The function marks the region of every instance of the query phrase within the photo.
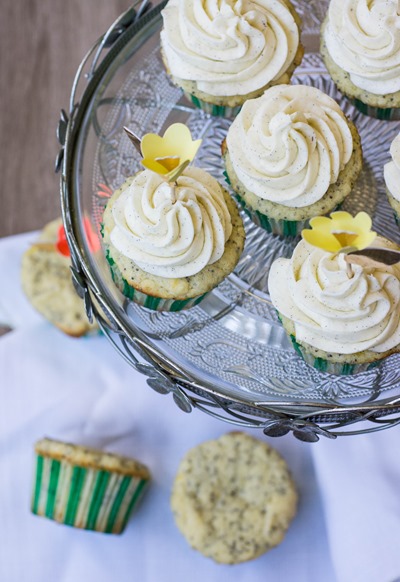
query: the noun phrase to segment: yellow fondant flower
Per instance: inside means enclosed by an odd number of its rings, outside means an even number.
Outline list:
[[[372,223],[370,216],[364,212],[359,212],[354,218],[348,212],[342,211],[332,212],[329,217],[318,216],[311,219],[310,222],[311,229],[306,229],[302,231],[302,237],[309,243],[314,246],[333,253],[342,252],[347,252],[350,250],[362,250],[371,244],[374,240],[376,236],[376,232],[371,231]]]
[[[144,135],[141,141],[141,149],[143,157],[141,164],[152,171],[165,177],[167,181],[175,181],[189,163],[193,160],[200,146],[202,140],[193,141],[190,131],[184,124],[179,123],[175,123],[168,128],[162,137],[156,134],[148,134]]]

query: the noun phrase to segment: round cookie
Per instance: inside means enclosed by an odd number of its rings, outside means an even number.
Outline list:
[[[60,218],[47,224],[39,235],[38,241],[24,252],[21,264],[21,283],[23,291],[31,304],[44,318],[68,335],[75,337],[79,337],[98,330],[97,323],[90,323],[86,315],[84,303],[77,293],[73,285],[70,268],[71,264],[70,257],[63,256],[56,250],[57,230],[62,223]]]
[[[298,496],[286,462],[275,450],[266,443],[240,432],[231,432],[215,440],[208,441],[190,450],[181,462],[173,485],[171,505],[177,526],[193,548],[219,563],[234,564],[254,559],[277,545],[282,541],[296,510]]]

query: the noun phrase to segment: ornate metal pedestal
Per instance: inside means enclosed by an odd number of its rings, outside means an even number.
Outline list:
[[[125,124],[139,135],[149,132],[160,133],[174,121],[183,121],[189,126],[195,138],[202,137],[203,145],[195,163],[223,181],[220,144],[229,126],[229,120],[209,116],[189,105],[167,77],[159,55],[160,11],[166,2],[153,7],[147,2],[138,2],[112,25],[85,57],[76,75],[68,113],[62,112],[58,133],[61,148],[55,167],[61,171],[61,190],[63,217],[72,256],[72,274],[76,289],[85,302],[88,316],[96,318],[104,332],[126,361],[146,376],[148,385],[161,394],[171,393],[177,405],[186,413],[195,408],[239,426],[258,427],[268,436],[280,436],[290,431],[302,441],[317,441],[321,435],[330,438],[380,430],[400,423],[400,357],[392,356],[381,368],[353,376],[338,377],[318,372],[302,362],[292,349],[270,303],[267,284],[269,266],[277,256],[290,256],[295,242],[282,240],[263,231],[244,217],[247,235],[245,251],[236,271],[197,307],[181,313],[159,313],[140,308],[122,296],[113,284],[102,253],[91,253],[83,226],[83,216],[90,216],[98,232],[104,207],[111,192],[140,167],[139,160],[122,129]],[[399,242],[399,232],[384,193],[382,169],[389,156],[389,144],[400,129],[399,122],[378,121],[359,114],[337,91],[326,72],[317,51],[319,26],[328,2],[295,2],[304,21],[304,42],[308,50],[301,67],[296,72],[292,82],[314,85],[337,99],[348,116],[354,120],[361,135],[364,153],[364,169],[353,194],[349,198],[345,208],[353,212],[363,209],[373,215],[375,228]]]

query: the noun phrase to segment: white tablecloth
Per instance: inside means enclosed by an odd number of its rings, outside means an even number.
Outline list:
[[[281,545],[253,562],[232,566],[218,565],[191,549],[176,527],[169,506],[171,486],[180,460],[190,447],[231,430],[231,426],[197,411],[187,415],[178,409],[170,396],[160,396],[148,387],[144,378],[127,365],[103,336],[73,340],[65,336],[32,311],[19,289],[19,264],[21,253],[35,235],[27,234],[0,240],[0,321],[12,325],[16,330],[0,338],[0,582],[187,582],[216,582],[222,579],[234,582],[288,581],[305,582],[393,582],[400,574],[400,465],[399,461],[400,429],[395,428],[376,434],[305,444],[290,436],[268,440],[287,460],[299,489],[300,501],[297,515]],[[29,511],[33,468],[33,443],[43,436],[80,441],[134,456],[148,465],[153,475],[152,485],[121,537],[77,530],[33,515]],[[265,438],[260,432],[252,431],[252,435]]]

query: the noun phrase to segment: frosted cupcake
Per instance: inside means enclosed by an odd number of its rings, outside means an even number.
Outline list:
[[[279,85],[268,90],[259,98],[247,101],[229,129],[222,149],[228,181],[245,210],[255,223],[272,233],[287,236],[297,236],[313,216],[327,214],[341,204],[352,189],[362,167],[362,155],[360,139],[356,128],[346,117],[333,99],[314,87],[298,85]]]
[[[203,0],[170,0],[162,12],[164,25],[161,34],[161,45],[163,60],[174,84],[182,88],[188,99],[208,113],[230,117],[234,117],[247,99],[259,96],[270,86],[289,82],[294,69],[300,64],[304,52],[300,42],[300,20],[289,0],[251,0],[245,3],[234,0],[210,3]]]
[[[332,219],[321,217],[314,219],[313,227],[321,228],[320,238],[323,244],[333,245],[339,252],[322,250],[303,239],[298,243],[290,259],[280,258],[272,264],[269,276],[269,289],[271,300],[278,312],[283,325],[291,339],[296,350],[308,364],[321,371],[336,374],[352,374],[370,369],[388,356],[400,351],[400,264],[389,266],[376,263],[352,264],[350,273],[345,253],[339,251],[349,244],[357,247],[358,241],[363,236],[368,245],[374,237],[368,238],[369,234],[363,234],[363,224],[370,224],[369,216],[361,212],[353,220],[347,213],[337,212],[332,214]],[[378,236],[373,243],[373,247],[398,248],[394,244]],[[326,231],[326,221],[333,225]]]
[[[396,220],[400,224],[400,135],[399,133],[393,141],[390,148],[390,152],[392,160],[384,165],[384,177],[388,199],[394,211]]]
[[[381,119],[399,119],[400,113],[400,16],[398,0],[331,0],[327,17],[321,29],[321,52],[326,66],[333,80],[341,91],[350,98],[362,113]]]
[[[102,233],[105,252],[114,282],[124,295],[145,307],[161,311],[176,311],[196,305],[234,269],[243,250],[245,237],[243,223],[238,209],[228,193],[212,176],[202,169],[189,166],[202,140],[192,141],[188,128],[182,124],[172,124],[162,137],[147,133],[139,143],[143,158],[142,163],[146,169],[129,178],[109,199],[103,216]],[[131,134],[131,140],[140,140]]]

